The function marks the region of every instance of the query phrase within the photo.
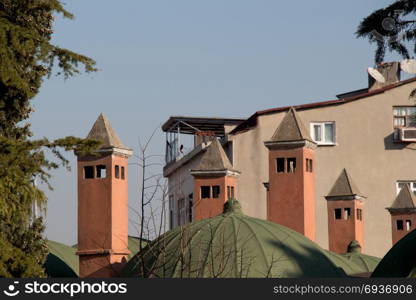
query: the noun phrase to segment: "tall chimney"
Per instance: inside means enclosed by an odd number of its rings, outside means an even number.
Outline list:
[[[78,179],[78,249],[80,277],[108,278],[117,276],[126,262],[129,253],[128,246],[128,177],[127,169],[128,165],[128,157],[132,155],[132,151],[123,145],[106,118],[101,113],[87,137],[101,141],[101,147],[95,155],[83,156],[77,153]]]

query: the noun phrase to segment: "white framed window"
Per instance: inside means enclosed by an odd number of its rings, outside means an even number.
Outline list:
[[[310,124],[310,128],[311,138],[319,145],[335,145],[335,122],[331,121],[332,122],[311,122]]]
[[[396,184],[396,195],[398,195],[403,187],[407,184],[409,185],[411,191],[416,195],[416,179],[415,181],[411,181],[407,180],[408,181],[403,180],[401,181],[397,181]]]

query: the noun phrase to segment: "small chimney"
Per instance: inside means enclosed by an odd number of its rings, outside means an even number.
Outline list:
[[[369,83],[369,91],[371,91],[382,88],[389,85],[396,83],[400,81],[400,69],[399,62],[387,62],[385,63],[381,63],[377,65],[376,70],[385,78],[385,82],[379,82],[374,79],[370,74],[368,75]]]

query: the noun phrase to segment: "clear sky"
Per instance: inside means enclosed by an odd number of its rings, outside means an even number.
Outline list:
[[[355,37],[354,33],[361,19],[374,10],[393,2],[384,0],[355,0],[349,1],[315,0],[282,1],[272,0],[150,0],[146,1],[136,0],[111,1],[107,0],[72,0],[67,2],[66,8],[77,16],[74,21],[57,18],[54,43],[92,57],[97,61],[100,71],[94,74],[82,75],[66,80],[56,77],[46,80],[39,95],[32,101],[36,111],[31,115],[32,129],[36,137],[56,138],[71,135],[85,137],[99,113],[103,112],[109,119],[124,144],[138,151],[138,137],[145,139],[171,115],[234,117],[247,117],[256,111],[280,106],[335,99],[336,94],[365,87],[367,83],[366,67],[373,65],[375,46]],[[53,172],[52,184],[56,189],[47,192],[49,198],[46,235],[51,239],[69,244],[76,243],[77,213],[76,172],[74,155],[67,152],[73,171],[69,172],[62,169]],[[129,200],[132,207],[137,206],[138,169],[131,165],[130,174]],[[159,130],[152,142],[151,154],[164,154],[164,134]],[[134,224],[135,214],[130,212],[130,234],[138,235]]]

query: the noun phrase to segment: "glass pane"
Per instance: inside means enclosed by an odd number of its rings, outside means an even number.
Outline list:
[[[411,115],[414,114],[412,115],[416,114],[416,107],[408,107],[407,110],[407,115]]]
[[[405,107],[398,107],[394,108],[394,115],[399,116],[405,116],[407,111],[407,108]]]
[[[315,125],[313,126],[314,128],[314,140],[317,141],[322,141],[321,130],[321,125]]]
[[[395,117],[394,120],[394,126],[401,126],[401,127],[405,126],[405,118],[403,117]]]
[[[333,143],[334,142],[333,125],[334,124],[325,124],[325,142],[329,143]]]

